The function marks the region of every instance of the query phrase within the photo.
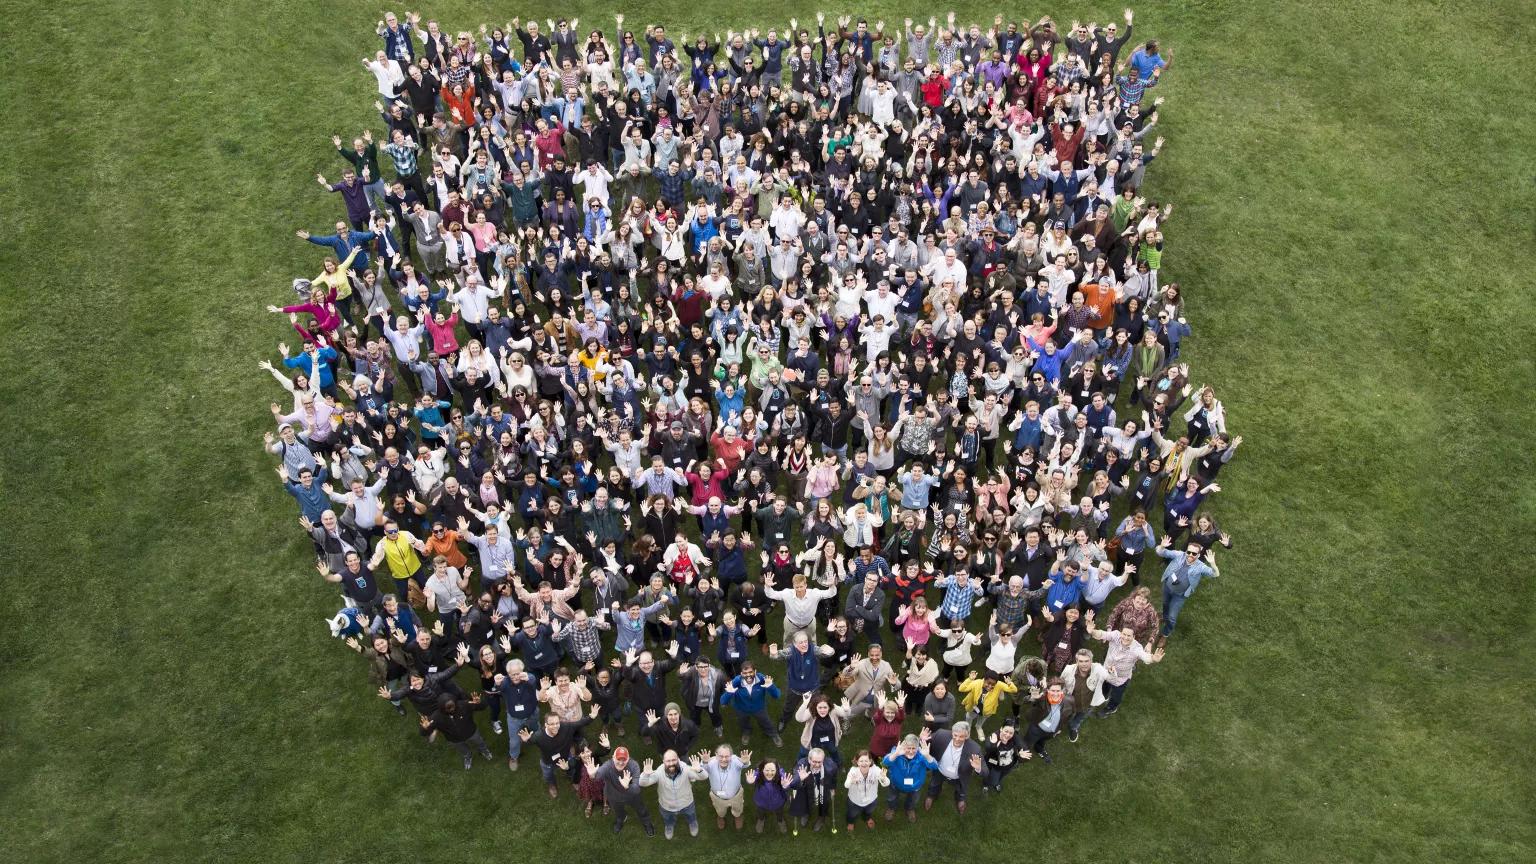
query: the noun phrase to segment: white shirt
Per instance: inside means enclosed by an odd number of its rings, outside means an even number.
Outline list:
[[[939,760],[939,771],[945,778],[953,780],[958,779],[964,749],[963,744],[957,746],[952,740],[950,746],[945,749]]]
[[[848,802],[857,807],[868,807],[878,800],[880,787],[889,785],[889,780],[881,766],[871,766],[866,774],[858,765],[850,769],[844,785],[848,793]]]

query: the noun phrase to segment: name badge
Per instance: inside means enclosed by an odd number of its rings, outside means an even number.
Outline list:
[[[521,704],[513,706],[513,713],[520,713],[526,710],[526,706]]]

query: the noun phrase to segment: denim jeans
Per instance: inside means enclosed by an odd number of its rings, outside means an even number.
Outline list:
[[[692,830],[697,827],[696,804],[690,804],[686,807],[677,811],[660,810],[663,824],[666,828],[673,828],[680,816]]]
[[[1184,595],[1175,593],[1165,584],[1163,591],[1163,615],[1164,621],[1161,632],[1163,636],[1171,635],[1175,627],[1178,616],[1187,599]]]
[[[536,731],[539,725],[538,715],[533,715],[523,718],[517,718],[508,713],[505,719],[506,725],[505,732],[508,738],[509,746],[509,759],[516,759],[520,757],[523,742],[518,735],[518,731],[525,728]]]
[[[1130,679],[1119,685],[1115,685],[1106,683],[1106,701],[1100,711],[1107,712],[1118,708],[1129,685]]]
[[[894,810],[900,807],[908,811],[912,811],[916,809],[918,799],[921,789],[905,790],[900,790],[892,786],[887,795],[886,803],[888,808]]]

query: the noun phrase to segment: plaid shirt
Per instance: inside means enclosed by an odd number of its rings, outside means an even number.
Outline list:
[[[1115,80],[1121,101],[1127,106],[1139,104],[1149,84],[1147,80],[1139,80],[1132,82],[1129,77],[1122,75]]]
[[[1008,624],[1017,630],[1025,619],[1030,603],[1043,596],[1047,589],[1023,590],[1017,595],[1010,594],[1006,583],[999,583],[993,592],[995,598],[997,625]]]
[[[415,142],[407,139],[404,143],[398,144],[392,142],[383,146],[386,153],[392,158],[397,174],[404,176],[416,174],[418,169],[418,159],[419,145]]]
[[[972,586],[968,577],[963,572],[947,577],[947,588],[940,610],[940,617],[954,619],[966,619],[971,612],[975,601],[982,593],[980,589]]]
[[[589,618],[585,624],[570,624],[562,632],[559,640],[568,643],[572,658],[582,664],[596,661],[602,652],[598,634],[600,629],[611,629],[611,625],[606,622]]]

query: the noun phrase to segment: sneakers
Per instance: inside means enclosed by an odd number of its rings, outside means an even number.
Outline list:
[[[699,832],[699,827],[697,821],[689,824],[689,830],[690,836],[697,837]]]
[[[1101,712],[1099,716],[1102,717],[1108,717],[1118,712],[1119,708],[1118,705],[1113,708]]]
[[[772,742],[775,747],[779,747],[783,746],[783,740],[781,736],[776,734],[771,738]]]
[[[518,759],[514,758],[508,758],[508,767],[510,771],[515,772],[517,771],[519,766]]]
[[[1077,743],[1081,734],[1078,729],[1069,728],[1067,737],[1070,743]]]
[[[653,824],[643,824],[643,828],[644,832],[647,837],[653,837],[655,834],[655,829]]]
[[[763,833],[765,825],[765,820],[760,817],[755,820],[755,832],[760,834]]]
[[[778,734],[782,734],[786,728],[786,722],[780,721],[777,725],[776,730]]]
[[[674,837],[674,825],[664,825],[663,830],[663,835],[665,839],[670,840]]]
[[[406,711],[401,703],[392,703],[394,709],[397,714],[401,716],[405,716]]]
[[[471,770],[473,766],[473,757],[466,755],[463,759],[463,765],[465,770]]]
[[[714,733],[717,739],[719,738],[723,738],[723,728],[717,725],[714,729]]]
[[[824,825],[824,819],[818,816],[814,821],[811,830],[814,832],[820,832]]]
[[[1039,754],[1040,760],[1047,764],[1053,764],[1052,757],[1048,754],[1043,752]]]
[[[503,725],[500,720],[492,722],[492,727],[494,734],[499,735],[503,734]]]
[[[613,833],[617,834],[621,833],[624,825],[624,819],[619,819],[614,822],[612,830],[613,830]]]

